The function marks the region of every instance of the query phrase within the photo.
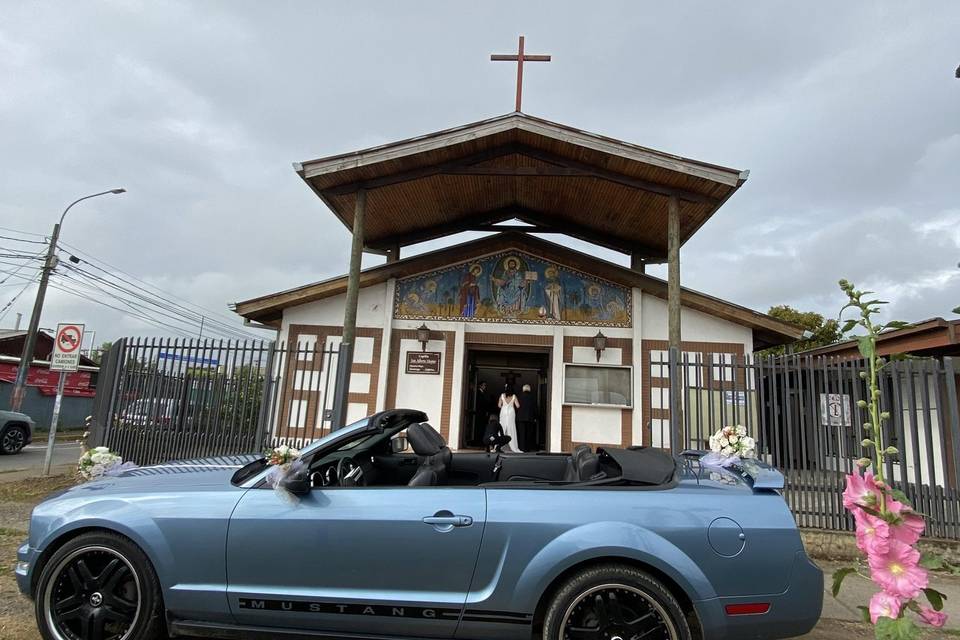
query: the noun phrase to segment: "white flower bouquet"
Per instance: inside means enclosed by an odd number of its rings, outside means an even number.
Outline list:
[[[269,469],[265,477],[267,485],[273,488],[280,498],[295,506],[299,499],[284,486],[286,480],[293,478],[296,474],[305,472],[305,466],[300,457],[300,451],[287,445],[283,445],[265,452],[265,461]]]
[[[108,447],[98,446],[83,453],[78,462],[78,474],[82,480],[87,481],[109,475],[113,475],[132,466],[129,462],[125,464],[120,456],[110,451]]]
[[[284,466],[289,464],[300,458],[300,451],[286,445],[281,446],[265,452],[266,464],[269,466]]]
[[[755,440],[748,435],[745,427],[739,425],[724,427],[709,437],[709,444],[711,453],[700,460],[702,464],[725,467],[738,463],[742,460],[751,460],[757,457]]]

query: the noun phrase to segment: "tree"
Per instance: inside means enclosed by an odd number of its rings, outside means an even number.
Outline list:
[[[100,346],[91,350],[89,354],[89,357],[98,364],[100,364],[104,355],[109,351],[112,346],[113,342],[111,341],[104,341]]]
[[[841,340],[842,336],[838,320],[832,319],[826,320],[821,314],[810,311],[800,311],[788,305],[778,305],[769,308],[768,315],[778,319],[801,327],[810,333],[811,337],[801,339],[790,345],[793,352],[797,352],[817,347],[835,343]],[[762,351],[766,355],[780,355],[786,352],[787,346],[778,346]]]

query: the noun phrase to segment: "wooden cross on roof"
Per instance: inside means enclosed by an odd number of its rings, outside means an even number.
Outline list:
[[[525,61],[534,62],[547,62],[551,61],[551,55],[536,55],[524,53],[524,36],[520,34],[519,39],[518,53],[516,55],[510,54],[491,54],[491,61],[510,61],[517,62],[517,75],[516,96],[515,111],[520,112],[521,109],[523,71],[523,65]]]

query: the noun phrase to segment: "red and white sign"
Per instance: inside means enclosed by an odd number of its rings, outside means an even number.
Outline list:
[[[78,371],[80,359],[80,348],[83,340],[84,330],[84,324],[60,323],[56,332],[53,351],[51,355],[50,370],[63,371]]]

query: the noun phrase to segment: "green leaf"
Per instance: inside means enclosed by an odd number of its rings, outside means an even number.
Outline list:
[[[911,325],[910,323],[902,321],[890,321],[885,325],[884,329],[899,329],[904,328]]]
[[[932,608],[936,611],[941,611],[943,607],[943,602],[946,598],[946,595],[932,588],[925,588],[923,590],[926,597]]]
[[[849,575],[856,572],[856,569],[852,567],[842,567],[833,572],[833,577],[832,588],[831,590],[833,597],[837,597],[840,591],[844,579]]]
[[[871,340],[871,336],[867,335],[868,336],[859,336],[856,338],[858,345],[858,349],[861,355],[866,359],[872,358],[874,347]]]
[[[925,551],[921,555],[919,563],[922,568],[930,570],[937,570],[944,567],[944,560],[938,555]]]
[[[919,629],[910,618],[904,618],[893,619],[885,617],[879,617],[875,629],[875,638],[878,640],[916,640],[919,636]]]
[[[846,321],[841,330],[841,333],[845,334],[852,330],[858,324],[856,320],[851,319]]]
[[[956,307],[951,311],[955,314],[960,314],[960,306]]]
[[[861,613],[864,622],[871,623],[869,608],[866,606],[858,606],[857,609],[859,609]]]
[[[903,491],[899,489],[893,488],[891,491],[892,496],[898,501],[911,508],[911,510],[913,506],[907,495]]]

